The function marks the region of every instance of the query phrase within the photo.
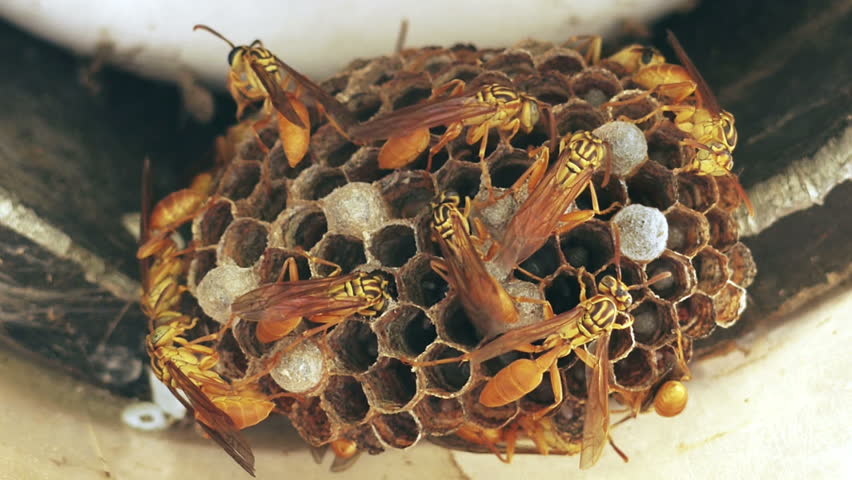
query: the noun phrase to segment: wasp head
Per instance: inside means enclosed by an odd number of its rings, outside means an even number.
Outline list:
[[[629,288],[621,281],[610,275],[607,275],[602,279],[598,285],[598,293],[611,297],[616,303],[620,311],[624,311],[632,304],[633,300],[629,292]]]

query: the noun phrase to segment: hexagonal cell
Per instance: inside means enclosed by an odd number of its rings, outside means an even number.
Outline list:
[[[703,338],[711,334],[716,326],[715,322],[716,318],[713,300],[708,296],[701,293],[696,293],[677,303],[675,307],[677,313],[678,321],[683,333],[693,338]]]
[[[611,98],[610,102],[625,102],[624,104],[615,106],[608,106],[607,109],[610,112],[611,118],[618,120],[625,119],[639,119],[655,111],[657,112],[649,119],[637,124],[642,130],[647,131],[653,128],[656,124],[662,120],[662,116],[659,110],[659,102],[652,98],[645,95],[644,90],[625,90]]]
[[[310,394],[324,389],[328,374],[327,359],[330,353],[323,350],[314,338],[306,339],[297,333],[286,337],[275,343],[269,351],[260,362],[253,362],[248,372],[251,376],[265,372],[264,367],[274,360],[276,360],[269,375],[280,388],[288,392],[304,394]]]
[[[665,300],[672,301],[676,301],[692,292],[695,287],[696,280],[694,271],[690,268],[689,259],[678,254],[667,250],[661,257],[648,264],[646,271],[649,279],[668,271],[672,275],[662,279],[647,287],[659,297]]]
[[[353,374],[365,372],[375,363],[378,357],[378,338],[366,322],[349,319],[339,324],[327,336],[327,343],[331,351],[335,352],[335,365],[342,372]]]
[[[208,272],[216,266],[216,247],[210,247],[202,249],[196,249],[193,255],[188,274],[187,283],[192,292]]]
[[[390,174],[394,171],[392,170],[383,170],[379,168],[378,162],[379,148],[369,147],[364,147],[357,150],[342,167],[344,173],[350,182],[361,182],[370,183]]]
[[[432,257],[428,255],[419,255],[407,263],[399,273],[400,283],[400,297],[425,308],[431,307],[446,297],[449,287],[445,280],[432,270],[430,263]]]
[[[665,168],[654,162],[646,162],[636,173],[627,180],[628,194],[632,202],[664,211],[675,203],[677,196],[677,188],[672,173]]]
[[[706,175],[697,175],[693,173],[680,173],[677,175],[678,197],[678,201],[686,207],[699,212],[704,212],[715,204],[718,200],[718,190],[712,176]]]
[[[550,378],[550,372],[546,372],[543,376],[541,381],[536,388],[521,398],[518,402],[519,408],[525,413],[534,413],[553,405],[555,398]],[[559,382],[565,382],[560,374]],[[566,389],[563,383],[563,391]]]
[[[554,109],[554,115],[558,132],[574,132],[584,130],[591,131],[599,127],[605,123],[607,119],[605,115],[601,111],[591,104],[581,99],[573,98],[566,103],[558,105]]]
[[[559,249],[555,237],[551,237],[543,247],[534,253],[526,260],[520,264],[520,269],[516,270],[515,275],[519,280],[537,281],[538,279],[531,277],[520,270],[521,269],[539,278],[543,278],[553,274],[562,262]]]
[[[411,218],[428,209],[431,201],[435,196],[434,186],[430,177],[421,171],[397,171],[376,183],[382,196],[390,207],[390,212],[393,218]]]
[[[716,314],[716,324],[723,328],[727,328],[735,324],[738,319],[747,306],[747,295],[745,289],[729,281],[718,294],[713,296]]]
[[[403,71],[398,73],[395,79],[386,87],[390,92],[388,96],[394,111],[405,107],[414,105],[430,98],[432,94],[432,85],[428,74],[424,72],[407,72]]]
[[[486,407],[479,402],[481,392],[485,385],[484,381],[478,385],[467,394],[462,397],[463,407],[466,414],[466,419],[474,424],[483,428],[499,428],[506,424],[517,415],[519,409],[517,401],[498,407]]]
[[[291,167],[281,144],[277,143],[269,152],[265,160],[268,167],[269,175],[272,180],[285,179],[294,179],[311,164],[310,158],[306,158],[295,167]]]
[[[716,206],[728,212],[732,212],[738,209],[743,202],[741,195],[741,185],[738,186],[739,180],[734,174],[723,176],[714,176],[716,182],[719,194],[719,200]]]
[[[587,101],[594,106],[599,106],[622,91],[622,87],[617,77],[610,71],[600,68],[592,67],[574,75],[570,81],[571,89],[574,95]]]
[[[293,426],[297,429],[304,440],[308,443],[315,446],[325,444],[332,440],[332,426],[328,416],[321,406],[319,397],[309,397],[304,399],[297,401],[295,407],[288,416]]]
[[[268,237],[267,227],[255,220],[246,218],[235,221],[226,229],[220,246],[219,259],[228,258],[240,267],[248,267],[254,264],[260,257],[267,245]]]
[[[650,159],[669,169],[673,169],[680,168],[687,164],[687,154],[685,150],[681,145],[681,141],[686,134],[669,122],[664,122],[658,129],[653,132],[648,139],[648,155]]]
[[[315,247],[315,255],[321,258],[340,266],[343,273],[349,273],[362,264],[366,263],[366,257],[363,242],[359,239],[351,236],[343,235],[326,235],[320,243]],[[331,266],[322,264],[315,264],[315,270],[322,276],[327,276],[335,269]]]
[[[559,274],[546,282],[544,289],[545,297],[550,303],[554,313],[558,314],[574,308],[580,303],[580,284],[575,274],[566,270],[562,270]],[[594,291],[592,286],[592,290],[587,290],[589,293]]]
[[[434,85],[442,85],[454,79],[458,79],[468,83],[470,82],[482,73],[482,68],[474,64],[463,62],[455,62],[452,64],[448,65],[438,74],[434,76]]]
[[[360,183],[349,183],[335,190],[320,202],[328,220],[329,230],[334,233],[349,235],[362,238],[369,232],[379,228],[385,224],[389,218],[388,207],[377,190],[371,184]]]
[[[310,278],[311,274],[307,258],[298,251],[276,248],[269,248],[264,251],[256,270],[259,284],[263,284],[272,283],[278,281],[291,281],[296,279],[291,279],[288,272],[282,272],[282,268],[287,259],[293,258],[296,264],[297,271],[301,280]]]
[[[594,174],[591,184],[594,188],[595,194],[598,201],[598,205],[601,210],[605,210],[609,207],[617,203],[625,205],[627,201],[627,190],[624,182],[611,176],[606,186],[602,185],[607,173],[600,171]],[[586,188],[576,200],[577,208],[589,210],[593,208],[591,188]],[[597,218],[607,219],[616,213],[612,212]]]
[[[559,237],[559,242],[562,253],[569,264],[576,268],[584,267],[591,272],[595,272],[602,268],[614,258],[614,246],[612,234],[608,224],[595,218],[582,224]]]
[[[521,75],[531,75],[535,70],[532,58],[528,52],[523,50],[506,49],[486,62],[483,67],[487,70],[495,70],[504,72],[511,77],[515,77]]]
[[[255,211],[255,217],[263,221],[269,222],[274,220],[286,207],[288,192],[286,182],[282,181],[270,183],[264,180],[254,192],[249,200]]]
[[[439,335],[445,341],[464,347],[471,348],[477,345],[483,337],[483,333],[479,331],[463,308],[460,301],[454,295],[449,301],[444,303],[438,310],[435,315],[435,321]]]
[[[420,427],[416,419],[408,412],[379,415],[371,421],[375,431],[382,441],[391,447],[401,449],[407,448],[415,444],[420,437],[421,433]]]
[[[654,367],[655,363],[653,354],[648,351],[641,348],[634,348],[627,357],[613,364],[613,371],[615,379],[615,385],[630,390],[640,390],[650,388],[655,378],[655,372]]]
[[[318,200],[324,198],[337,188],[342,186],[347,183],[346,177],[340,169],[332,168],[325,168],[317,166],[308,170],[301,176],[294,185],[294,193],[304,200]]]
[[[577,360],[565,367],[559,367],[563,373],[563,377],[565,381],[564,395],[567,397],[580,400],[585,400],[588,395],[587,391],[586,364],[576,358],[576,354],[572,353],[569,357],[563,357]]]
[[[388,357],[381,357],[376,364],[367,374],[364,380],[364,385],[367,396],[374,408],[381,412],[388,413],[396,412],[405,408],[417,394],[415,374],[411,370],[411,366],[403,363],[397,359]]]
[[[502,151],[497,155],[493,155],[489,160],[488,164],[492,185],[498,188],[509,188],[525,173],[534,160],[529,157],[526,151],[516,149],[508,151]]]
[[[480,188],[481,167],[466,162],[462,162],[451,160],[442,168],[437,172],[436,177],[439,192],[454,192],[463,197],[475,197]]]
[[[609,349],[609,353],[610,361],[617,361],[626,357],[632,350],[635,347],[636,341],[633,327],[628,329],[612,330],[610,334]],[[620,324],[624,324],[627,319],[624,314],[619,314],[616,321]]]
[[[551,49],[537,57],[537,68],[541,74],[546,74],[547,71],[552,70],[568,75],[582,71],[585,67],[585,63],[581,55],[574,50],[560,47],[556,47]]]
[[[442,435],[450,433],[459,427],[464,421],[463,410],[460,401],[454,398],[450,399],[443,398],[427,395],[414,407],[413,412],[417,417],[422,425],[424,432],[428,432],[431,435]]]
[[[353,96],[346,105],[359,122],[365,122],[370,119],[378,113],[382,105],[381,97],[374,93],[360,93]]]
[[[396,224],[387,226],[373,235],[370,241],[369,251],[383,266],[395,268],[402,266],[417,253],[414,230],[409,226]]]
[[[705,217],[684,208],[676,207],[665,214],[669,227],[669,232],[666,245],[669,249],[682,254],[688,257],[693,257],[700,249],[706,245],[709,235],[709,226]]]
[[[241,350],[231,330],[223,334],[215,346],[216,351],[219,352],[219,362],[216,368],[219,373],[229,378],[242,378],[246,373],[248,366],[248,360],[245,355]]]
[[[754,259],[750,250],[745,244],[739,242],[726,250],[725,253],[729,260],[728,264],[731,272],[731,281],[744,288],[749,287],[753,282],[757,274],[757,268]]]
[[[676,320],[670,305],[654,300],[647,300],[635,307],[631,312],[634,319],[633,331],[636,342],[653,349],[661,346],[668,340],[670,332],[675,328]]]
[[[692,264],[696,273],[697,281],[697,288],[707,294],[714,294],[720,290],[726,283],[730,274],[728,268],[728,258],[713,248],[708,246],[700,251],[692,260]]]
[[[552,72],[546,76],[533,76],[525,77],[516,82],[518,89],[536,98],[541,101],[550,105],[558,105],[566,102],[571,96],[568,77],[557,72]]]
[[[369,411],[370,407],[360,382],[351,376],[331,376],[323,394],[326,403],[331,406],[331,411],[343,422],[352,424],[360,421],[364,419]]]
[[[458,362],[431,366],[415,367],[420,376],[423,383],[425,392],[443,398],[453,397],[465,387],[471,378],[470,362]],[[422,357],[422,361],[432,361],[460,357],[465,352],[444,345],[438,344]]]
[[[447,69],[450,64],[455,61],[454,57],[451,52],[445,49],[434,49],[413,57],[411,61],[406,62],[404,70],[427,73],[433,78],[438,73]]]
[[[416,357],[425,351],[437,337],[436,327],[424,310],[412,305],[400,305],[384,314],[376,323],[375,328],[382,340],[382,344],[387,347],[390,353],[401,356]]]
[[[313,248],[322,238],[328,230],[328,226],[325,214],[320,208],[313,206],[296,207],[288,211],[289,216],[282,223],[280,230],[282,239],[285,246],[292,248],[301,248],[307,251]]]
[[[739,236],[737,223],[730,214],[718,208],[714,208],[706,213],[706,217],[709,223],[710,233],[710,244],[718,250],[723,251],[736,243]]]
[[[201,246],[212,245],[218,243],[225,230],[233,220],[233,216],[231,211],[232,203],[225,199],[223,199],[215,202],[207,208],[200,218],[198,229],[198,233],[194,236],[200,239]]]
[[[236,157],[233,159],[239,161],[262,161],[264,158],[267,152],[262,149],[257,139],[254,135],[250,135],[242,141],[238,143],[236,147],[237,151]],[[268,131],[272,129],[267,129]]]
[[[260,179],[261,173],[261,167],[259,163],[255,162],[242,161],[233,163],[227,169],[219,181],[218,194],[234,201],[248,197],[254,189]]]

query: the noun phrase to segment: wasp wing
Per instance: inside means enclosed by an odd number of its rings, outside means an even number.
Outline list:
[[[516,323],[519,317],[512,298],[503,287],[487,270],[467,230],[466,221],[458,211],[452,210],[449,215],[453,225],[453,235],[449,241],[440,235],[436,235],[448,269],[453,280],[453,287],[458,293],[460,301],[476,327],[483,331],[489,330],[488,326],[497,323]]]
[[[232,312],[247,321],[277,320],[296,316],[301,317],[309,317],[320,314],[325,315],[344,314],[365,307],[368,300],[362,297],[356,297],[334,298],[329,295],[330,288],[336,283],[349,281],[355,276],[350,276],[324,278],[286,282],[281,282],[263,285],[235,299],[232,305]]]
[[[532,191],[510,221],[503,235],[499,250],[493,261],[503,271],[510,271],[542,247],[557,229],[561,217],[592,180],[593,168],[586,168],[577,175],[571,185],[565,185],[557,180],[557,169],[561,166],[557,163],[547,174],[540,184]]]
[[[600,336],[597,340],[596,352],[597,364],[593,369],[587,368],[587,377],[589,381],[587,391],[588,397],[585,404],[582,447],[580,461],[580,469],[587,469],[595,465],[601,456],[606,445],[609,435],[610,418],[609,411],[609,354],[609,331]]]
[[[274,108],[290,122],[295,125],[301,128],[306,128],[304,124],[291,104],[290,100],[287,98],[287,94],[270,73],[265,70],[263,66],[256,62],[250,61],[250,65],[254,72],[263,85],[268,97]]]
[[[332,118],[343,130],[347,130],[357,123],[352,113],[339,101],[320,86],[287,64],[277,57],[274,57],[279,67],[282,69],[300,85],[307,90],[309,94],[315,101],[319,103]]]
[[[376,118],[353,126],[349,132],[353,139],[365,143],[377,140],[385,139],[410,133],[416,130],[444,125],[469,118],[492,113],[496,111],[496,106],[473,101],[473,93],[447,98],[434,99],[399,109]]]
[[[723,111],[711,89],[674,34],[671,30],[667,30],[667,40],[675,52],[679,60],[690,76],[696,83],[699,97],[704,107],[715,115],[719,115]]]
[[[164,365],[174,383],[186,396],[181,395],[169,382],[164,382],[178,400],[186,407],[189,412],[195,412],[198,423],[208,436],[221,446],[244,470],[254,477],[255,473],[254,467],[255,459],[251,448],[245,439],[239,432],[231,418],[214,404],[186,374],[171,361],[166,361]]]
[[[467,354],[469,359],[473,363],[480,363],[512,351],[521,346],[537,340],[543,339],[552,334],[579,320],[587,310],[582,304],[577,307],[546,320],[530,325],[511,330]]]

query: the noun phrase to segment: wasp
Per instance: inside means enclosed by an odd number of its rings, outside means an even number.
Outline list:
[[[322,114],[344,135],[348,124],[353,123],[346,108],[318,85],[285,63],[264,46],[260,40],[256,40],[249,45],[236,45],[216,31],[206,25],[196,25],[193,29],[205,30],[225,41],[231,48],[228,58],[230,68],[227,87],[238,105],[237,118],[241,118],[246,107],[262,100],[265,118],[255,124],[255,133],[259,132],[272,118],[273,108],[277,113],[279,136],[291,167],[297,166],[302,160],[307,152],[310,141],[310,118],[306,105],[300,100],[303,88],[316,101]],[[287,90],[291,78],[296,83],[296,90],[292,93]],[[261,140],[260,145],[265,146]]]
[[[579,45],[575,48],[578,50],[586,48],[586,52],[583,57],[587,65],[592,65],[596,66],[606,62],[610,62],[620,65],[623,69],[625,74],[632,74],[646,67],[661,64],[665,62],[665,58],[658,50],[654,48],[636,44],[628,45],[605,59],[601,59],[602,46],[603,42],[602,37],[594,35],[573,36],[569,41]]]
[[[490,129],[496,129],[506,144],[521,130],[529,134],[539,121],[543,110],[547,112],[550,123],[551,139],[555,139],[555,124],[550,106],[532,97],[505,86],[494,84],[485,85],[472,92],[464,92],[464,81],[454,80],[434,90],[431,99],[419,104],[408,106],[354,126],[350,130],[351,137],[356,141],[363,143],[387,139],[379,154],[379,167],[385,169],[400,168],[409,164],[428,146],[430,137],[429,128],[446,125],[446,130],[429,152],[427,170],[431,169],[432,158],[452,141],[459,137],[465,127],[469,127],[466,137],[467,144],[472,145],[480,141],[479,158],[484,159]],[[442,96],[449,90],[449,96]]]
[[[634,320],[626,311],[632,304],[631,290],[638,289],[670,276],[670,272],[664,272],[642,284],[629,287],[611,275],[604,276],[597,285],[597,294],[587,298],[585,282],[580,280],[580,304],[573,309],[539,323],[515,329],[460,357],[417,363],[416,367],[463,361],[478,364],[514,350],[529,353],[541,353],[536,359],[522,358],[514,361],[502,369],[486,383],[478,399],[485,407],[499,407],[517,400],[534,390],[542,381],[545,372],[549,372],[554,403],[532,415],[532,420],[539,420],[563,401],[562,383],[557,361],[573,352],[592,370],[587,376],[588,383],[580,466],[585,469],[591,467],[598,460],[609,437],[609,336],[612,331],[629,328]],[[586,350],[591,342],[596,342],[594,355]],[[579,273],[580,279],[588,273],[582,268]],[[539,346],[528,342],[543,340]],[[619,321],[622,316],[627,319]]]
[[[644,67],[635,72],[632,78],[633,82],[649,91],[648,93],[622,102],[612,102],[607,105],[613,106],[633,102],[647,95],[655,93],[667,99],[671,104],[662,106],[658,109],[675,113],[674,123],[678,129],[692,136],[681,143],[696,149],[696,153],[692,162],[680,170],[694,173],[701,175],[732,176],[736,187],[750,214],[754,215],[754,208],[745,191],[731,172],[733,165],[732,153],[737,144],[738,137],[733,114],[721,108],[711,89],[674,34],[670,29],[667,33],[667,39],[682,65],[663,63],[656,63]],[[638,123],[646,120],[655,114],[656,110],[643,117],[630,120]]]
[[[470,200],[465,198],[464,207],[460,210],[461,200],[457,194],[443,192],[437,201],[432,203],[433,215],[432,223],[433,235],[440,247],[444,260],[435,259],[431,261],[432,268],[456,290],[463,307],[475,325],[482,331],[488,331],[486,325],[492,325],[496,322],[511,324],[519,321],[519,315],[515,307],[513,299],[502,286],[488,271],[470,235],[470,224],[468,218],[470,214]]]
[[[486,255],[500,271],[507,272],[521,263],[543,246],[551,235],[563,233],[588,220],[601,211],[591,181],[594,173],[603,165],[609,166],[609,150],[604,142],[589,131],[581,131],[565,137],[560,141],[561,149],[557,163],[545,174],[550,158],[550,150],[546,145],[530,152],[536,159],[527,171],[518,180],[512,188],[513,192],[519,190],[526,181],[529,195],[507,225],[498,249]],[[565,212],[587,186],[591,188],[593,209]]]
[[[257,322],[256,336],[263,344],[276,341],[292,333],[304,318],[322,325],[302,333],[301,340],[331,328],[355,314],[374,316],[380,313],[390,299],[388,280],[382,274],[362,272],[340,275],[341,267],[314,257],[309,257],[316,262],[332,265],[336,268],[327,277],[304,280],[299,280],[297,267],[294,256],[286,260],[278,281],[258,287],[236,298],[231,306],[232,314],[246,321]],[[251,377],[240,382],[247,383],[266,375],[285,355],[299,344],[300,339],[277,353],[266,363],[267,367]],[[281,281],[286,271],[289,275],[289,281]]]
[[[146,159],[143,171],[142,210],[140,225],[140,247],[139,254],[143,287],[142,308],[149,320],[149,334],[146,339],[146,345],[151,361],[151,368],[157,376],[194,415],[203,430],[227,452],[244,469],[254,476],[254,457],[250,447],[238,431],[267,417],[275,405],[254,387],[235,389],[213,370],[219,360],[216,353],[208,347],[200,344],[205,338],[190,341],[185,338],[185,333],[195,327],[199,320],[179,312],[179,306],[185,287],[180,286],[179,279],[184,270],[186,260],[173,239],[166,235],[193,217],[189,214],[201,205],[191,193],[167,197],[150,213],[150,162]]]

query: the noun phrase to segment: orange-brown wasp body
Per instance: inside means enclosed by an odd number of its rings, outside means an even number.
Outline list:
[[[484,159],[489,131],[495,128],[508,143],[520,130],[529,133],[539,121],[543,107],[550,111],[549,107],[532,97],[518,92],[508,87],[494,84],[484,85],[475,91],[463,93],[464,82],[455,81],[433,91],[433,98],[422,103],[406,107],[354,126],[349,131],[354,140],[364,143],[385,139],[390,141],[389,152],[382,157],[385,163],[380,163],[380,168],[393,168],[411,163],[423,149],[415,153],[413,148],[404,148],[395,142],[401,142],[405,144],[422,143],[422,131],[439,126],[446,126],[447,130],[430,150],[430,166],[432,157],[460,135],[465,127],[469,127],[466,137],[468,145],[480,142],[479,157]],[[454,89],[448,98],[438,97],[450,88]],[[393,140],[405,136],[406,140]],[[416,138],[419,142],[412,142],[411,138]]]
[[[432,268],[446,280],[458,294],[459,300],[473,323],[482,332],[490,331],[489,325],[518,322],[519,317],[513,299],[498,281],[488,271],[477,251],[469,230],[470,226],[468,219],[470,207],[469,200],[465,198],[465,207],[460,211],[461,198],[454,194],[442,193],[437,202],[433,202],[433,235],[440,247],[444,260],[432,260]]]

